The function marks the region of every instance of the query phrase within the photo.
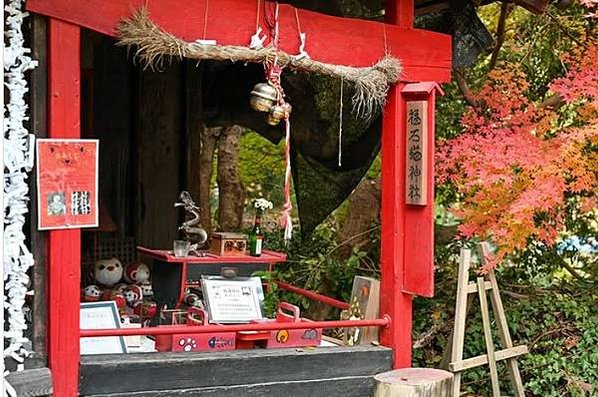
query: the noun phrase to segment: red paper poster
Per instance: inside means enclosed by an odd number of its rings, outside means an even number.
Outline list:
[[[97,140],[61,139],[37,139],[37,176],[38,198],[38,230],[98,227],[98,150],[99,144]]]

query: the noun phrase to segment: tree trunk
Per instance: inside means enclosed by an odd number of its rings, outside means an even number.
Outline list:
[[[243,128],[239,126],[235,125],[226,128],[221,132],[218,145],[218,170],[217,179],[219,190],[219,204],[218,223],[221,230],[226,231],[236,231],[242,227],[244,204],[244,190],[239,173],[239,162],[240,140]]]
[[[365,246],[370,240],[368,231],[379,218],[380,212],[380,204],[381,194],[379,181],[363,179],[349,198],[349,206],[347,212],[347,216],[339,232],[339,243],[344,245],[338,249],[337,255],[341,258],[349,258],[355,246]]]
[[[210,236],[212,230],[211,215],[210,200],[211,182],[213,171],[213,163],[215,147],[219,136],[223,127],[218,127],[210,128],[204,127],[201,133],[201,143],[199,180],[199,203],[201,219],[201,225]]]

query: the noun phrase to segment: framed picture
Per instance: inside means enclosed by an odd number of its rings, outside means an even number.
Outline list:
[[[84,302],[80,304],[80,325],[81,329],[120,329],[121,325],[120,318],[115,301],[103,301],[101,302]],[[82,355],[121,353],[127,353],[127,347],[123,336],[112,336],[110,337],[100,337],[80,338],[80,350]]]
[[[98,176],[99,140],[69,139],[37,139],[37,186],[38,208],[38,230],[45,230],[91,227],[97,227],[99,222],[98,199]]]
[[[260,277],[245,277],[227,278],[215,276],[207,276],[202,278],[202,285],[203,295],[208,312],[210,322],[215,323],[245,323],[250,321],[263,319],[261,307],[261,302],[263,299],[263,292]]]

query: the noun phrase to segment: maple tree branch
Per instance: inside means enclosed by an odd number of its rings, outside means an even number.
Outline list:
[[[498,23],[496,35],[496,44],[493,50],[491,58],[489,64],[489,70],[493,70],[496,65],[497,59],[505,39],[506,23],[508,17],[513,7],[512,3],[503,2],[501,6],[501,11]]]
[[[585,277],[578,273],[579,272],[564,260],[560,261],[561,266],[567,270],[573,277],[584,282],[590,283],[594,283],[590,280],[589,280]]]
[[[562,26],[562,25],[555,16],[551,13],[547,11],[546,10],[546,15],[554,22],[559,29],[573,41],[578,45],[582,45],[582,44],[577,38],[573,36],[569,30]]]
[[[424,347],[431,343],[437,335],[444,332],[449,330],[452,326],[452,321],[447,321],[449,322],[440,323],[433,326],[426,332],[420,335],[420,337],[414,341],[413,345],[413,349],[416,349]]]
[[[475,108],[477,108],[479,104],[478,100],[477,100],[469,87],[464,75],[464,71],[461,69],[455,69],[455,76],[457,84],[461,93],[463,97],[469,104]]]
[[[530,343],[527,345],[531,348],[529,349],[534,349],[534,347],[539,341],[547,336],[552,335],[556,333],[558,333],[570,331],[576,331],[576,328],[568,325],[563,327],[563,326],[549,330],[543,333],[538,336]]]
[[[564,104],[565,102],[564,98],[558,93],[552,95],[543,101],[539,106],[541,108],[558,108]]]

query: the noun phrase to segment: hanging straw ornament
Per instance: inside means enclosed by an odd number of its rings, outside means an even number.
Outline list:
[[[247,46],[223,45],[210,45],[199,42],[187,42],[162,29],[150,19],[147,8],[142,7],[129,17],[122,20],[117,27],[119,39],[118,45],[134,48],[133,53],[145,68],[160,70],[174,59],[187,59],[260,63],[264,64],[269,63],[275,58],[279,66],[287,66],[295,70],[340,79],[341,74],[346,82],[353,84],[354,92],[352,98],[354,114],[367,120],[384,105],[390,85],[398,81],[402,70],[400,61],[387,53],[376,63],[369,67],[352,67],[325,63],[305,57],[299,59],[297,55],[293,55],[283,52],[272,43],[266,47],[255,50]],[[304,38],[299,53],[306,53]],[[259,22],[256,26],[256,34],[259,30]]]

